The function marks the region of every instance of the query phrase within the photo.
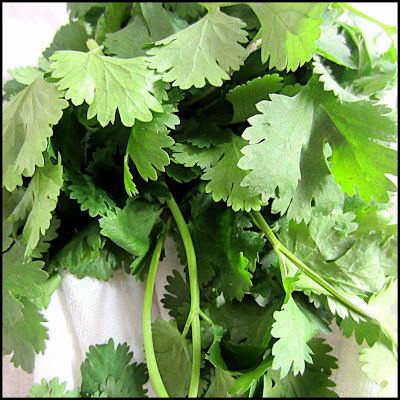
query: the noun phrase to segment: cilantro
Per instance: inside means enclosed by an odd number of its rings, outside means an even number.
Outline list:
[[[147,363],[135,364],[127,343],[114,345],[114,340],[91,346],[81,367],[82,383],[71,392],[57,378],[34,385],[30,392],[33,397],[145,397],[148,378],[158,397],[336,397],[331,374],[341,362],[329,354],[333,349],[316,335],[330,332],[329,324],[336,322],[346,340],[352,336],[364,347],[359,356],[360,369],[381,388],[380,395],[393,395],[397,357],[397,329],[391,308],[397,304],[397,227],[388,211],[394,205],[397,188],[392,176],[397,175],[397,107],[386,103],[397,82],[396,30],[342,3],[102,3],[66,3],[70,22],[60,28],[38,59],[38,67],[22,66],[9,71],[12,79],[3,85],[3,295],[3,354],[11,354],[14,365],[32,373],[35,355],[44,352],[48,336],[41,310],[48,307],[53,293],[62,281],[61,270],[67,270],[79,278],[90,277],[108,282],[119,269],[146,282],[143,311],[143,342]],[[174,239],[184,272],[168,276],[162,303],[172,320],[150,319],[158,262],[165,256],[164,243],[169,235]]]

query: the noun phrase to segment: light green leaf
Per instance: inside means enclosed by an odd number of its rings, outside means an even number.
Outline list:
[[[294,71],[306,62],[310,60],[316,48],[315,42],[319,37],[321,32],[319,26],[322,21],[320,18],[322,13],[327,7],[329,3],[246,3],[251,7],[261,23],[262,35],[261,60],[264,64],[269,58],[269,69],[275,67],[280,70]]]
[[[276,311],[274,314],[275,322],[272,326],[271,335],[279,340],[272,347],[273,362],[272,369],[276,370],[280,369],[280,379],[283,379],[292,370],[295,377],[299,372],[303,375],[305,368],[305,362],[311,363],[313,362],[311,357],[312,351],[307,343],[312,337],[321,332],[326,333],[330,332],[327,322],[321,320],[312,312],[303,306],[300,306],[290,295],[283,306],[281,311]]]
[[[36,80],[4,105],[3,110],[3,184],[9,191],[13,191],[15,187],[23,185],[22,175],[29,177],[35,173],[35,166],[44,167],[44,159],[42,153],[47,149],[47,139],[54,134],[50,125],[56,125],[61,118],[63,109],[68,107],[68,102],[60,98],[62,94],[55,85],[44,80],[40,75]]]
[[[49,381],[42,379],[40,384],[34,384],[29,391],[30,395],[25,396],[31,398],[52,398],[50,397],[62,398],[66,397],[70,398],[74,397],[76,398],[81,397],[80,394],[79,387],[77,387],[72,391],[65,391],[65,389],[67,382],[59,383],[58,376]]]
[[[333,350],[328,344],[323,343],[324,339],[318,338],[313,338],[308,343],[312,352],[312,364],[307,364],[304,373],[295,376],[291,371],[285,378],[281,379],[278,371],[268,370],[264,380],[263,397],[285,397],[314,398],[339,397],[334,391],[330,389],[336,386],[334,382],[329,379],[332,369],[338,368],[335,357],[326,354]]]
[[[33,83],[37,78],[43,74],[43,72],[38,69],[33,67],[28,66],[26,67],[20,67],[13,70],[8,70],[9,74],[18,82],[24,85],[29,85]]]
[[[331,19],[326,18],[320,26],[321,30],[321,34],[316,43],[317,48],[316,52],[327,59],[333,62],[351,69],[355,69],[356,66],[352,58],[350,50],[346,44],[345,37],[338,33],[339,25],[334,23]]]
[[[152,324],[152,329],[154,345],[154,349],[157,362],[166,389],[170,397],[184,397],[187,393],[191,379],[192,360],[192,346],[189,340],[182,336],[176,326],[174,321],[167,322],[158,317]]]
[[[242,28],[246,25],[240,20],[222,13],[217,6],[211,6],[210,12],[199,21],[180,31],[166,38],[155,43],[155,47],[146,52],[151,56],[149,60],[150,67],[156,69],[158,73],[163,73],[163,80],[167,82],[173,82],[173,86],[178,86],[182,89],[188,89],[193,86],[200,88],[206,85],[206,79],[214,86],[221,86],[224,80],[228,80],[230,70],[238,70],[247,54],[246,50],[238,43],[247,43],[247,33]]]
[[[32,303],[24,296],[19,299],[23,306],[22,311],[23,319],[17,322],[12,326],[3,324],[3,338],[2,349],[3,355],[14,353],[11,360],[16,368],[19,366],[25,371],[29,373],[33,373],[35,354],[44,353],[46,346],[44,341],[48,339],[47,328],[41,324],[47,321]]]
[[[196,165],[203,169],[208,168],[216,164],[223,154],[223,146],[211,146],[208,148],[202,148],[183,143],[176,143],[171,149],[173,150],[173,154],[172,159],[177,163],[182,164],[186,167],[193,167]]]
[[[3,285],[2,289],[3,299],[3,325],[12,326],[23,320],[23,305],[19,296],[24,296],[31,299],[37,298],[43,294],[40,285],[46,280],[48,276],[46,272],[42,270],[45,264],[41,261],[34,261],[26,262],[24,255],[24,248],[20,242],[16,242],[9,250],[2,255],[3,269],[2,279]]]
[[[222,369],[215,366],[214,374],[211,380],[210,386],[204,396],[206,398],[215,398],[236,397],[229,394],[229,391],[236,379],[233,377],[231,372]]]
[[[58,198],[62,184],[63,184],[61,158],[59,157],[57,165],[53,165],[47,153],[45,153],[44,162],[44,166],[36,169],[31,181],[20,202],[13,212],[10,217],[10,221],[24,220],[27,214],[28,216],[22,234],[22,244],[26,245],[25,256],[31,255],[33,250],[37,247],[41,235],[44,235],[49,228],[52,217],[52,212],[56,207]]]
[[[166,99],[165,84],[158,83],[155,73],[149,69],[145,57],[139,57],[128,59],[122,59],[114,57],[108,57],[97,53],[99,49],[95,49],[87,53],[72,51],[59,51],[50,58],[53,71],[52,76],[56,78],[61,78],[57,85],[61,90],[66,90],[65,98],[72,101],[73,105],[80,105],[85,101],[89,106],[87,117],[88,120],[96,116],[100,124],[104,127],[110,122],[115,123],[115,111],[119,110],[122,123],[126,126],[132,126],[136,119],[146,122],[152,121],[153,116],[151,110],[162,113],[161,99]]]
[[[91,2],[85,3],[67,2],[67,8],[70,12],[70,19],[79,18],[79,19],[85,16],[85,14],[89,12],[92,8],[96,7],[100,7],[102,8],[106,7],[108,3],[106,2]]]
[[[31,257],[36,258],[42,258],[45,253],[47,253],[50,247],[50,243],[48,243],[58,237],[58,233],[56,231],[60,226],[62,221],[53,216],[51,220],[50,221],[50,225],[46,232],[44,236],[41,236],[38,243],[36,247],[33,251],[31,255]]]
[[[277,93],[283,88],[282,78],[277,74],[273,74],[271,75],[264,75],[263,77],[259,77],[249,81],[245,84],[235,87],[227,93],[226,98],[233,104],[234,114],[231,123],[237,123],[245,121],[250,117],[257,114],[256,104],[262,100],[270,100],[269,94],[273,93]]]

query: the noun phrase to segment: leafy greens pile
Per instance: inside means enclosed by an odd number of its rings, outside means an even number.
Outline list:
[[[60,271],[68,270],[79,278],[90,276],[107,282],[119,268],[146,282],[143,328],[146,364],[129,364],[132,356],[126,343],[91,346],[82,368],[82,386],[69,393],[57,378],[32,387],[33,397],[144,397],[143,385],[149,377],[158,396],[188,397],[336,397],[331,375],[338,362],[320,334],[330,332],[330,323],[336,323],[347,338],[354,334],[358,343],[368,343],[358,358],[367,377],[380,385],[384,396],[390,388],[390,377],[397,368],[397,329],[390,305],[397,301],[397,225],[390,224],[390,201],[397,189],[387,175],[397,175],[397,153],[392,144],[397,142],[397,110],[384,104],[387,95],[397,84],[396,30],[341,3],[104,3],[68,3],[70,22],[58,30],[51,45],[43,51],[37,66],[16,68],[4,86],[3,139],[3,354],[11,354],[14,365],[32,373],[34,354],[44,352],[48,336],[41,310],[48,307],[50,297],[61,281]],[[173,320],[151,320],[151,303],[157,267],[167,235],[174,237],[184,272],[169,276],[163,303]]]

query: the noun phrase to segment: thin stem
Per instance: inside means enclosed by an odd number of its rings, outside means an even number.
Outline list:
[[[201,310],[199,310],[199,313],[200,317],[201,317],[213,327],[214,325],[213,321]]]
[[[193,356],[191,381],[189,389],[189,397],[196,397],[197,395],[200,377],[201,349],[201,336],[199,316],[200,306],[200,294],[197,271],[196,257],[194,247],[189,230],[182,214],[175,200],[171,193],[171,198],[166,200],[168,207],[169,207],[177,225],[183,241],[186,253],[188,266],[191,301],[192,320],[188,323],[192,325]]]
[[[191,308],[186,321],[184,328],[182,332],[182,337],[186,337],[187,334],[193,319],[193,309]]]
[[[162,249],[167,236],[170,224],[170,219],[169,219],[164,230],[158,239],[156,245],[152,258],[147,279],[145,292],[143,314],[143,327],[144,347],[149,374],[153,387],[158,397],[169,397],[161,377],[156,360],[152,335],[151,318],[151,310],[153,295],[156,273]]]
[[[293,254],[283,245],[278,240],[259,211],[251,211],[260,227],[273,247],[275,252],[283,253],[288,259],[326,290],[335,297],[348,308],[369,319],[372,319],[380,324],[378,318],[370,312],[371,311],[364,307],[362,309],[356,305],[342,293],[336,289],[311,269]]]

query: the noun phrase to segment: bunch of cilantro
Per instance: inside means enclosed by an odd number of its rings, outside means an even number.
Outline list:
[[[119,268],[146,282],[143,328],[146,365],[133,363],[127,344],[93,344],[82,367],[82,386],[68,393],[57,378],[31,388],[33,397],[144,397],[143,385],[149,378],[159,397],[337,397],[330,377],[338,362],[330,353],[332,349],[319,334],[328,333],[333,322],[347,338],[354,334],[358,343],[369,345],[360,352],[361,369],[387,394],[397,367],[397,329],[390,306],[397,301],[397,226],[390,223],[390,202],[397,189],[388,176],[397,174],[397,110],[384,104],[397,82],[396,30],[341,3],[100,3],[68,3],[70,22],[58,30],[51,45],[42,52],[37,68],[26,66],[10,72],[13,78],[4,84],[3,137],[3,355],[13,353],[12,363],[32,373],[34,354],[44,352],[48,335],[41,312],[61,280],[60,270],[68,270],[79,278],[90,276],[107,282]],[[174,237],[184,272],[169,276],[163,303],[173,320],[158,319],[151,324],[151,301],[158,264],[167,235]]]

